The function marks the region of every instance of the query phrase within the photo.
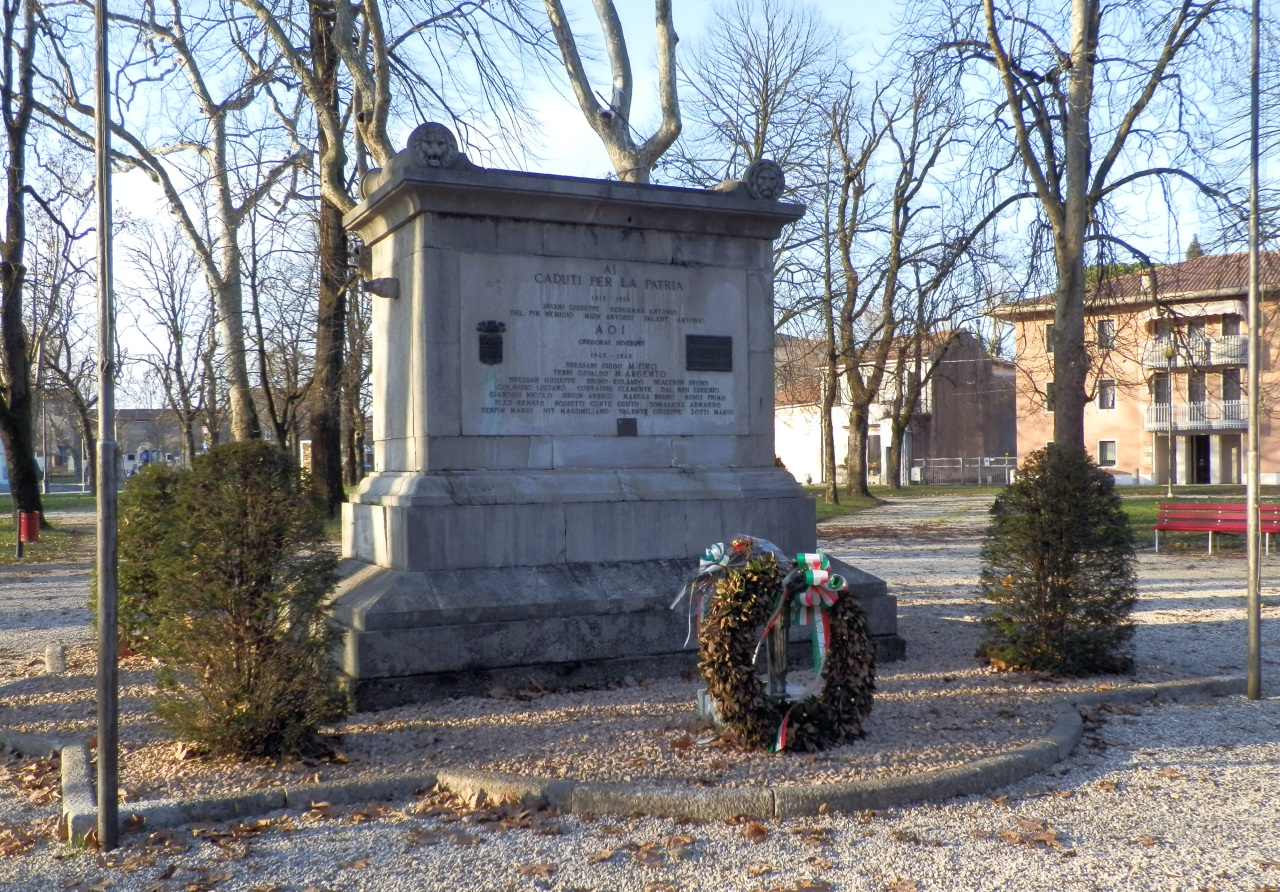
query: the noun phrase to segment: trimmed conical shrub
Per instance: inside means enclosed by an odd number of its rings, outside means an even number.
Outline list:
[[[996,666],[1042,671],[1057,675],[1087,675],[1132,671],[1131,641],[1135,630],[1131,615],[1136,598],[1134,540],[1111,475],[1099,468],[1083,450],[1052,446],[1032,454],[1019,470],[1018,479],[996,498],[981,553],[980,590],[990,605],[978,656]]]

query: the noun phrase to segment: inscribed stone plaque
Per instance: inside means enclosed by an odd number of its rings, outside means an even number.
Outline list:
[[[646,435],[743,434],[748,433],[746,273],[740,270],[576,259],[465,255],[461,258],[462,424],[466,435],[565,435],[616,436],[623,431]],[[637,423],[620,425],[618,420],[633,418]],[[496,322],[506,325],[499,336]]]

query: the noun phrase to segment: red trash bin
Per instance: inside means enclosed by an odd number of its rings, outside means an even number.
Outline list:
[[[40,512],[20,512],[19,529],[21,541],[25,543],[39,542]]]

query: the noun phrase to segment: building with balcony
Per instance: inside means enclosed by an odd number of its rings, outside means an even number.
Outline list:
[[[1107,279],[1092,288],[1086,298],[1086,349],[1091,356],[1085,424],[1086,444],[1097,460],[1122,482],[1197,484],[1242,482],[1247,423],[1248,254],[1202,256],[1185,262]],[[1054,327],[1052,294],[1001,306],[991,314],[1013,326],[1016,347],[1018,454],[1020,460],[1052,439]],[[1272,408],[1280,391],[1280,342],[1268,337],[1280,313],[1280,254],[1263,254],[1261,269],[1263,315],[1261,381],[1261,470],[1263,483],[1280,483],[1280,431],[1273,430]]]

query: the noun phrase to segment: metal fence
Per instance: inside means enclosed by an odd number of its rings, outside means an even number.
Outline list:
[[[1006,485],[1014,479],[1017,467],[1017,456],[917,459],[910,469],[910,483],[924,485]]]

